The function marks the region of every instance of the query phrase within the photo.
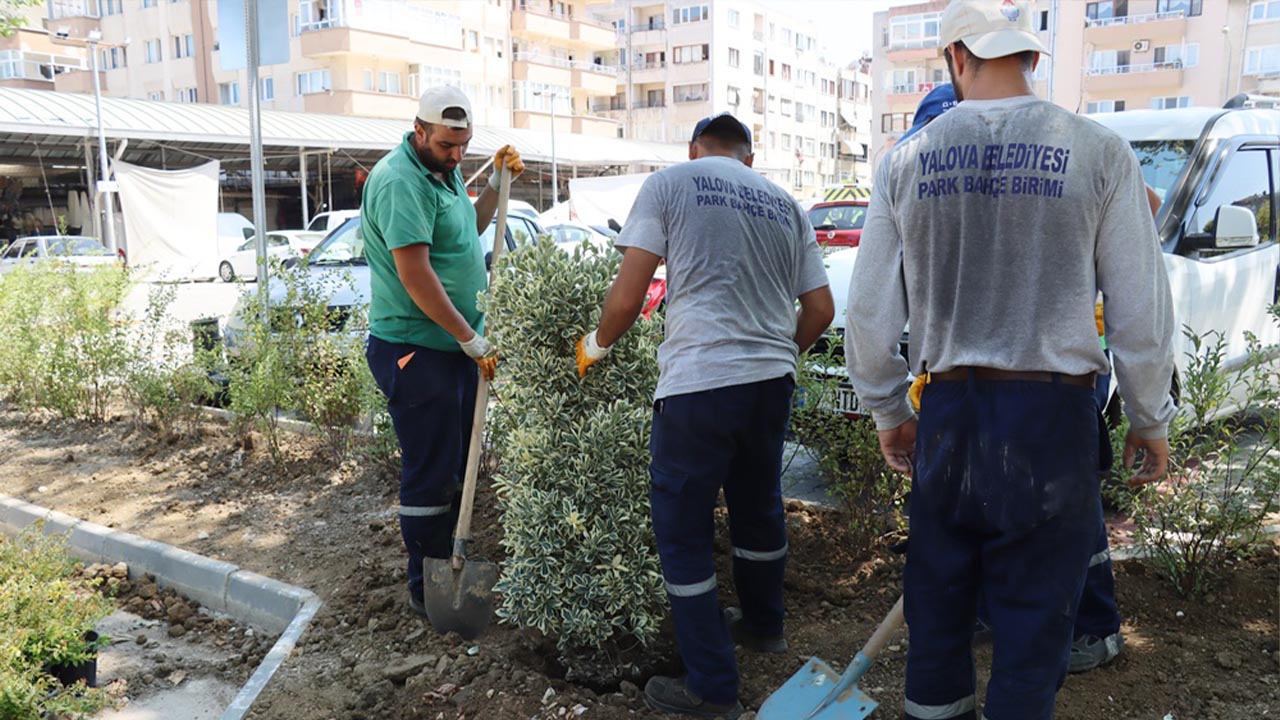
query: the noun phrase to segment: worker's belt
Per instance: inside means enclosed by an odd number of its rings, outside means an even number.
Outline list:
[[[930,373],[929,378],[930,382],[953,382],[969,380],[971,370],[975,379],[981,381],[1022,382],[1052,383],[1056,380],[1064,384],[1094,389],[1096,381],[1096,372],[1083,375],[1070,375],[1047,372],[1013,371],[978,367],[961,367],[949,371]]]

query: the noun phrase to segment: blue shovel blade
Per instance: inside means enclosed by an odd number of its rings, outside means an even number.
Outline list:
[[[825,706],[840,677],[828,664],[817,658],[811,658],[802,669],[796,673],[781,687],[770,696],[762,706],[757,716],[759,720],[862,720],[870,716],[879,704],[854,685],[833,699]]]

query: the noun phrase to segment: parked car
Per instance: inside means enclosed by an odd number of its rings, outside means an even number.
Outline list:
[[[1176,359],[1175,390],[1194,346],[1181,332],[1185,326],[1198,335],[1219,331],[1226,342],[1224,368],[1239,368],[1247,358],[1245,332],[1254,334],[1265,346],[1280,343],[1280,330],[1268,315],[1268,308],[1280,300],[1280,247],[1277,243],[1277,186],[1280,182],[1280,110],[1190,108],[1171,110],[1144,110],[1088,116],[1124,137],[1138,157],[1145,181],[1163,201],[1155,221],[1173,296],[1177,335],[1174,339]],[[859,249],[853,248],[832,253],[827,259],[828,272],[837,308],[846,307],[852,269]],[[836,355],[843,360],[844,313],[838,313],[826,342],[835,344]],[[850,386],[844,383],[836,407],[850,415],[862,412]],[[1108,417],[1118,418],[1119,406],[1113,373]]]
[[[78,268],[84,268],[123,263],[122,256],[111,251],[95,238],[86,236],[65,236],[51,235],[19,237],[7,246],[0,256],[0,274],[8,273],[21,264],[29,264],[41,260],[56,260]]]
[[[323,233],[304,231],[274,231],[266,234],[268,258],[282,260],[305,257],[326,237]],[[225,282],[232,282],[238,278],[248,281],[257,279],[257,257],[256,238],[251,237],[219,263],[218,276]]]
[[[336,229],[353,217],[359,217],[360,213],[359,209],[353,210],[342,210],[321,212],[312,217],[306,228],[310,232],[318,232],[322,236]]]
[[[600,232],[590,226],[575,222],[564,222],[547,226],[546,229],[558,246],[571,247],[585,242],[589,242],[599,247],[612,247],[612,237],[616,237],[616,233],[612,236]]]
[[[829,247],[856,247],[860,239],[871,191],[859,186],[847,185],[829,188],[825,191],[822,200],[812,205],[807,211],[808,218],[815,231],[815,238],[819,244]]]
[[[224,257],[234,251],[246,240],[254,236],[255,230],[252,222],[241,214],[232,212],[233,213],[217,213],[217,225],[218,257]]]

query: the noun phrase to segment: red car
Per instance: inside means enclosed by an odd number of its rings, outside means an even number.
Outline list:
[[[824,194],[823,201],[814,205],[808,212],[809,219],[815,230],[815,237],[818,243],[825,246],[842,247],[854,247],[858,245],[866,215],[870,192],[865,188],[853,186],[829,188]]]

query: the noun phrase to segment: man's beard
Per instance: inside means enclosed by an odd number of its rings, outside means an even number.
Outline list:
[[[961,87],[957,80],[950,50],[944,51],[944,56],[947,66],[950,79],[957,102],[960,102],[964,99]]]
[[[419,142],[415,136],[412,146],[422,164],[431,172],[446,175],[451,173],[454,168],[448,166],[444,163],[436,159],[431,153],[427,144]]]

